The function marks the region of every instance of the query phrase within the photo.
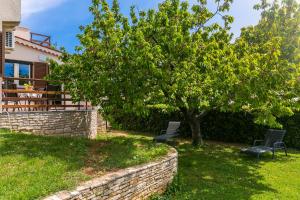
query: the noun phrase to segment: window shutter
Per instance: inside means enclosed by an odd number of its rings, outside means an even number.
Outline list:
[[[48,65],[47,63],[35,62],[33,65],[33,75],[34,79],[44,79],[47,74],[48,76]],[[34,87],[35,86],[37,88],[45,88],[46,86],[46,82],[42,81],[35,81]]]

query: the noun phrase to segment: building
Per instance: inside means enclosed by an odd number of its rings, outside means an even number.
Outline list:
[[[19,25],[21,18],[21,0],[0,0],[0,52],[0,77],[4,76],[3,75],[3,71],[5,62],[5,52],[9,53],[8,52],[13,50],[13,48],[12,41],[6,41],[6,35],[9,35],[9,32],[13,31],[14,28]]]
[[[49,59],[58,61],[59,57],[62,54],[51,46],[51,40],[50,36],[34,33],[30,32],[30,30],[26,28],[20,27],[16,27],[11,34],[14,45],[13,50],[5,53],[5,61],[3,69],[3,76],[6,77],[22,78],[35,79],[43,79],[49,72],[49,68],[47,63]],[[45,87],[43,82],[39,81],[33,81],[35,88],[41,87]],[[17,84],[18,88],[20,88],[24,85],[24,81],[15,80],[14,82]]]
[[[86,102],[79,102],[73,104],[72,99],[68,91],[64,91],[63,81],[59,80],[55,82],[45,80],[45,76],[49,74],[50,70],[48,64],[50,59],[59,62],[59,58],[61,52],[52,47],[50,36],[33,33],[27,28],[19,27],[21,16],[21,0],[0,0],[0,114],[4,110],[8,112],[17,110],[20,111],[54,110],[61,109],[65,110],[69,109],[71,110],[83,108],[87,109],[89,104]]]
[[[59,61],[60,52],[54,49],[51,44],[51,37],[40,34],[31,33],[30,29],[19,27],[21,16],[21,0],[0,0],[0,128],[6,128],[47,135],[77,135],[94,138],[97,133],[97,110],[92,110],[92,106],[87,101],[73,103],[70,93],[65,90],[63,82],[59,80],[55,83],[46,80],[42,80],[50,71],[47,63],[49,58]],[[29,84],[25,86],[25,83],[32,83],[33,87]]]
[[[58,61],[58,57],[62,54],[60,52],[54,49],[51,45],[51,38],[48,36],[31,32],[28,28],[18,27],[21,19],[21,0],[0,0],[0,32],[1,36],[0,45],[0,57],[1,61],[0,68],[0,77],[7,78],[15,78],[14,83],[21,89],[26,81],[17,80],[21,78],[34,79],[43,79],[49,72],[49,68],[47,64],[49,58]],[[40,81],[34,81],[34,87],[42,87],[44,83]]]

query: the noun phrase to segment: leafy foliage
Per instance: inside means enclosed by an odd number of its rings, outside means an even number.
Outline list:
[[[62,58],[63,66],[52,64],[52,78],[66,80],[66,86],[72,93],[75,100],[85,99],[100,107],[104,113],[112,113],[119,109],[123,112],[130,113],[140,116],[145,116],[153,109],[159,109],[165,112],[181,112],[191,127],[194,144],[201,143],[200,122],[210,110],[217,110],[223,112],[233,112],[244,111],[254,114],[257,123],[278,127],[282,126],[275,119],[285,115],[292,115],[296,102],[292,100],[297,97],[297,93],[294,89],[298,84],[297,78],[299,74],[296,65],[281,57],[281,39],[273,36],[266,40],[253,45],[246,36],[251,30],[244,30],[244,34],[233,44],[231,42],[230,25],[233,21],[233,17],[224,14],[230,9],[231,0],[216,0],[217,11],[208,10],[207,1],[201,1],[191,6],[186,2],[178,0],[166,0],[159,5],[158,10],[151,9],[146,11],[135,12],[135,8],[131,7],[130,19],[121,14],[117,0],[114,0],[111,8],[105,0],[93,0],[90,10],[94,17],[93,22],[87,26],[81,27],[82,33],[78,35],[80,42],[76,54],[72,55],[65,54]],[[221,16],[223,23],[216,23],[213,19]]]
[[[260,22],[257,26],[245,28],[242,34],[251,44],[260,44],[269,41],[273,38],[280,38],[280,53],[281,51],[280,59],[287,60],[292,63],[299,64],[300,60],[300,26],[299,28],[300,20],[300,7],[299,3],[295,0],[286,0],[280,1],[276,0],[271,3],[267,3],[269,2],[264,0],[260,2],[262,3],[256,5],[255,9],[262,11]]]
[[[234,99],[242,100],[241,105],[244,110],[251,113],[256,117],[255,121],[259,124],[282,128],[281,124],[276,121],[276,118],[284,116],[291,116],[294,110],[299,110],[298,96],[299,92],[299,81],[297,80],[299,76],[300,42],[300,5],[294,0],[285,0],[280,3],[276,0],[271,4],[264,0],[254,8],[262,11],[261,18],[258,25],[242,29],[241,37],[235,41],[237,55],[243,64],[249,66],[242,69],[240,80],[243,86],[238,89],[240,97]]]
[[[255,139],[263,139],[264,135],[269,127],[260,125],[254,123],[254,117],[246,113],[227,113],[214,111],[210,111],[201,122],[203,139],[226,142],[247,144],[252,145]],[[169,121],[178,121],[182,120],[182,115],[180,112],[162,113],[157,110],[152,110],[148,116],[141,117],[118,112],[110,116],[110,119],[114,128],[128,130],[140,131],[155,134],[160,134],[160,131],[166,129]],[[300,113],[296,113],[292,116],[279,118],[279,121],[287,132],[287,133],[284,139],[288,147],[300,148]],[[191,131],[188,124],[184,120],[180,129],[181,137],[185,137],[187,138],[191,137]]]

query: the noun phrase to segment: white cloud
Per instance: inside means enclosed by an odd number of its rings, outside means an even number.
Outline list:
[[[22,2],[22,16],[23,18],[27,18],[36,13],[41,12],[48,9],[55,7],[61,4],[67,0],[21,0]]]

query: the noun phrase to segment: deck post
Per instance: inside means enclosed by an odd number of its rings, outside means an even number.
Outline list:
[[[2,94],[3,96],[2,89],[2,85],[3,79],[1,75],[0,78],[0,113],[1,115],[3,111],[2,110],[2,98],[3,100]]]

